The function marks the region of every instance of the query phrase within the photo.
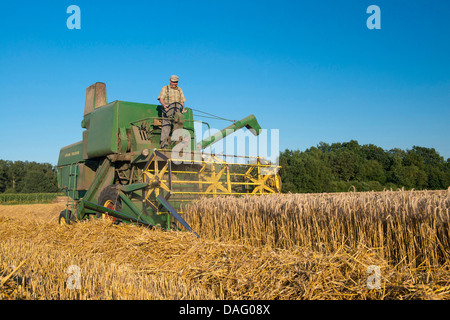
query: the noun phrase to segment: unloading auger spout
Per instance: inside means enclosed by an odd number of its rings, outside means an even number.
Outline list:
[[[233,124],[211,136],[206,138],[200,142],[199,142],[198,146],[202,149],[204,149],[208,146],[222,139],[240,129],[245,127],[251,131],[255,136],[259,135],[261,128],[256,119],[256,118],[253,114],[246,117],[241,120],[234,122]]]

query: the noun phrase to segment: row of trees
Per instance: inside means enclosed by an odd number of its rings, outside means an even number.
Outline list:
[[[349,142],[329,144],[322,142],[315,147],[311,147],[303,152],[299,151],[286,150],[280,154],[279,162],[282,167],[280,174],[282,181],[282,191],[295,193],[306,192],[337,192],[353,190],[364,191],[401,188],[421,190],[426,189],[432,190],[445,189],[450,186],[450,159],[445,160],[434,148],[427,148],[415,146],[410,150],[393,149],[385,150],[372,144],[360,145],[355,139]]]
[[[29,161],[10,161],[0,160],[0,193],[54,193],[59,191],[57,186],[56,169],[51,164],[45,163],[27,162]]]
[[[415,146],[410,150],[405,151],[400,149],[385,150],[372,144],[366,145],[360,145],[355,139],[349,142],[328,144],[323,142],[302,152],[298,150],[293,151],[288,149],[280,153],[279,163],[282,167],[280,174],[282,181],[282,191],[295,193],[308,192],[339,192],[352,190],[363,191],[390,189],[403,187],[407,189],[447,189],[450,185],[450,159],[445,160],[435,149]],[[0,193],[51,193],[58,192],[56,173],[56,168],[50,164],[44,163],[0,160]]]

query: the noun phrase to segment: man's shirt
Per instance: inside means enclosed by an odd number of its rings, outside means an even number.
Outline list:
[[[168,104],[172,103],[177,102],[181,103],[186,101],[185,97],[181,88],[180,87],[172,88],[168,85],[162,88],[160,93],[158,97],[158,101],[162,98],[165,103]]]

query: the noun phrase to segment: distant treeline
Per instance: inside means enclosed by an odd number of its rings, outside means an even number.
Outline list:
[[[58,192],[56,168],[50,164],[46,163],[40,163],[24,161],[10,161],[0,160],[0,193],[6,193],[10,194],[15,193],[54,193]]]
[[[427,148],[415,146],[410,150],[393,149],[385,150],[372,144],[360,145],[355,139],[349,142],[328,144],[323,142],[302,152],[298,151],[286,150],[280,153],[279,163],[282,167],[280,174],[282,181],[282,191],[295,193],[310,192],[338,192],[355,190],[364,191],[402,188],[420,190],[426,189],[430,190],[447,189],[450,185],[450,159],[445,160],[434,148]]]
[[[415,146],[410,150],[393,149],[385,150],[372,144],[360,145],[355,139],[349,142],[328,144],[323,142],[304,151],[294,150],[286,150],[280,153],[279,164],[283,167],[280,171],[283,192],[301,193],[330,192],[364,191],[402,188],[420,190],[426,189],[430,190],[447,189],[450,185],[450,159],[445,160],[434,148],[427,148]],[[58,192],[56,167],[46,163],[0,160],[0,193],[53,193]]]

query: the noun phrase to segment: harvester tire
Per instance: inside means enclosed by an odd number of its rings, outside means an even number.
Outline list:
[[[71,217],[71,211],[69,210],[64,210],[62,211],[61,211],[58,219],[58,223],[61,225],[67,225],[71,224],[70,215]]]
[[[111,185],[104,188],[101,192],[98,199],[98,205],[103,206],[116,211],[120,212],[122,208],[121,202],[116,185]],[[114,217],[111,217],[106,214],[97,212],[96,217],[99,218],[107,218],[112,220],[114,224],[118,224],[122,221]]]

